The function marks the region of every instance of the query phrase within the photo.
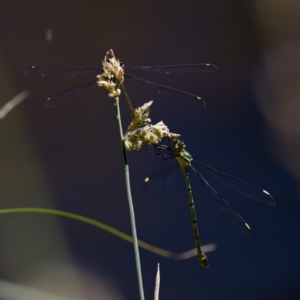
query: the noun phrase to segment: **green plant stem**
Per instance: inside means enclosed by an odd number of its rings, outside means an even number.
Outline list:
[[[116,100],[117,112],[118,113],[117,117],[119,125],[120,135],[122,143],[123,152],[123,156],[125,167],[125,174],[126,186],[128,202],[129,205],[130,217],[132,232],[134,250],[136,263],[138,281],[140,296],[140,300],[144,300],[144,295],[142,277],[141,267],[138,246],[138,242],[135,222],[135,218],[132,198],[131,194],[130,181],[129,172],[129,168],[127,159],[127,155],[125,147],[123,140],[123,131],[122,127],[120,110],[119,103],[119,98],[117,97],[114,99]]]
[[[8,214],[21,213],[33,213],[46,214],[58,216],[72,219],[89,224],[96,227],[106,231],[126,241],[133,243],[133,238],[129,235],[118,230],[110,226],[96,220],[76,214],[68,212],[53,209],[41,208],[34,208],[26,207],[24,208],[16,208],[0,209],[0,215]],[[195,255],[188,255],[192,250],[182,253],[174,253],[154,246],[140,240],[138,240],[138,245],[142,248],[156,254],[168,258],[179,259],[186,259]]]

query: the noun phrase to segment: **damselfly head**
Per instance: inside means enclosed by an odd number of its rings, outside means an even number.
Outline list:
[[[176,149],[180,149],[180,150],[185,148],[186,146],[184,142],[178,139],[173,139],[173,147]]]

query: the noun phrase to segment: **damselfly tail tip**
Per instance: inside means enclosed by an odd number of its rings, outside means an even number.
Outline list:
[[[203,252],[200,258],[200,267],[203,268],[209,268],[208,260],[205,254]]]

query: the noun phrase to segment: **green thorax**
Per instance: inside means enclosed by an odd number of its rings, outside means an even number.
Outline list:
[[[187,151],[185,149],[186,146],[185,143],[180,140],[176,139],[173,139],[172,144],[172,151],[174,152],[175,156],[179,163],[181,167],[181,168],[185,168],[191,165],[192,158],[191,154]]]

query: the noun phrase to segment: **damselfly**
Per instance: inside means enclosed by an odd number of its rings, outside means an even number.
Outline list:
[[[275,202],[272,196],[267,191],[252,184],[217,170],[202,163],[195,161],[190,154],[185,150],[186,144],[178,139],[173,139],[171,146],[169,141],[169,145],[160,144],[155,146],[155,153],[165,159],[176,158],[179,164],[160,172],[156,173],[145,179],[148,188],[160,182],[163,176],[167,176],[167,184],[171,183],[179,167],[182,171],[184,176],[189,202],[195,242],[201,267],[206,269],[208,266],[208,262],[204,253],[202,252],[200,243],[195,210],[193,196],[188,174],[188,169],[191,169],[195,175],[199,178],[206,191],[213,200],[215,204],[219,207],[224,215],[237,230],[244,236],[249,239],[253,238],[250,227],[245,221],[228,203],[217,191],[213,189],[203,176],[196,170],[194,166],[199,167],[207,171],[217,180],[233,190],[253,200],[266,204],[270,206],[274,206]]]
[[[149,66],[126,66],[122,65],[125,71],[125,77],[138,81],[151,87],[159,93],[169,96],[179,97],[185,99],[198,103],[202,103],[203,108],[206,104],[202,98],[194,94],[189,93],[170,87],[151,82],[127,73],[127,70],[143,70],[148,72],[164,74],[168,75],[173,74],[202,73],[208,73],[218,71],[218,69],[216,65],[205,63],[199,63],[195,64],[179,64],[171,65]],[[103,72],[102,67],[87,67],[65,66],[31,66],[25,70],[24,73],[29,76],[74,76],[90,74],[95,74],[99,75]],[[96,78],[95,80],[47,98],[44,102],[44,106],[47,108],[52,108],[58,105],[68,102],[85,94],[98,87]]]

